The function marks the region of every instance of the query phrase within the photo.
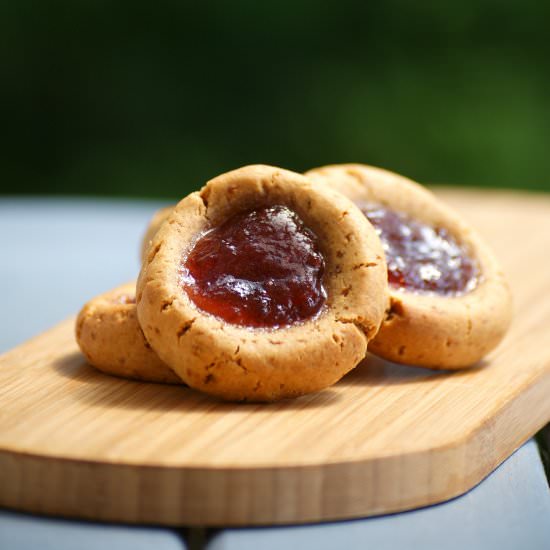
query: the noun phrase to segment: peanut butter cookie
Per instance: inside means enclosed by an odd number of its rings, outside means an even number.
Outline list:
[[[340,192],[352,200],[376,228],[384,247],[387,262],[391,302],[380,330],[368,350],[392,361],[440,369],[456,369],[472,365],[498,345],[509,327],[512,313],[511,294],[500,265],[480,236],[457,214],[419,184],[386,170],[358,164],[349,164],[323,167],[307,172],[306,176],[318,184]]]
[[[137,285],[137,306],[139,320],[147,339],[161,358],[190,386],[228,400],[270,401],[317,391],[335,383],[365,356],[368,342],[377,332],[388,304],[386,267],[380,242],[373,228],[357,207],[341,194],[312,184],[304,176],[275,167],[256,165],[246,167],[218,176],[180,202],[155,236],[144,261]]]
[[[165,364],[161,361],[148,344],[138,323],[135,302],[135,284],[129,283],[97,297],[88,302],[79,313],[76,323],[76,339],[81,350],[91,364],[98,369],[108,374],[149,382],[182,383],[181,379]]]

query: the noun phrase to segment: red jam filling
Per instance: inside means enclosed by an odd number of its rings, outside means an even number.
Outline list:
[[[312,318],[320,311],[326,300],[326,293],[323,285],[324,259],[318,247],[316,236],[304,224],[296,214],[284,206],[278,205],[257,209],[236,215],[221,225],[209,230],[198,239],[181,264],[181,285],[198,308],[233,324],[258,328],[276,328],[286,326]]]
[[[432,227],[398,212],[390,210],[380,205],[370,204],[359,204],[360,208],[376,230],[382,242],[388,266],[388,281],[391,286],[414,291],[432,292],[444,295],[455,295],[467,292],[474,288],[479,278],[477,263],[469,256],[466,249],[444,228]]]

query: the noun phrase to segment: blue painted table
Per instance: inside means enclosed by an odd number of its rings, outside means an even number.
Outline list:
[[[388,516],[316,525],[208,531],[113,525],[39,517],[5,510],[0,512],[0,550],[52,549],[108,549],[156,550],[205,547],[209,549],[288,548],[389,548],[497,548],[501,550],[521,547],[536,550],[550,548],[550,493],[536,444],[532,439],[506,461],[482,483],[464,496],[436,506]],[[0,352],[4,352],[76,312],[88,298],[137,276],[140,238],[151,215],[162,204],[152,202],[57,199],[4,199],[0,203],[0,285],[3,290],[1,314]]]

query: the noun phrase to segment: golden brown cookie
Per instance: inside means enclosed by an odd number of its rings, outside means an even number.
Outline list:
[[[145,258],[147,251],[155,235],[161,226],[163,222],[167,219],[172,210],[173,210],[174,206],[169,206],[160,209],[155,212],[148,225],[142,240],[141,247],[141,261]]]
[[[91,364],[103,372],[117,376],[151,382],[182,383],[181,379],[165,364],[161,361],[148,344],[137,321],[135,301],[135,284],[129,283],[97,297],[88,302],[79,313],[76,323],[76,339],[81,350]]]
[[[512,314],[511,294],[501,268],[489,248],[469,225],[425,188],[406,178],[382,169],[356,164],[324,166],[307,172],[306,176],[318,184],[341,192],[362,209],[376,226],[385,248],[390,280],[390,306],[378,334],[369,347],[369,351],[393,361],[439,369],[456,369],[472,365],[498,345],[509,327]],[[406,235],[403,247],[395,246],[390,242],[396,232]],[[409,260],[405,263],[396,250],[407,250]],[[411,226],[403,228],[400,221]],[[448,272],[443,268],[449,266]]]
[[[154,238],[138,279],[137,298],[138,318],[147,338],[157,353],[189,385],[202,391],[230,400],[269,401],[320,390],[336,382],[365,356],[368,341],[376,334],[387,307],[386,267],[380,242],[374,230],[359,210],[345,197],[329,189],[315,186],[301,175],[275,167],[254,164],[216,177],[179,203]],[[324,261],[322,283],[327,297],[316,315],[288,324],[279,321],[271,326],[263,326],[272,316],[294,314],[298,310],[271,298],[287,280],[265,275],[264,264],[275,270],[304,272],[312,275],[291,279],[288,285],[312,283],[307,287],[312,293],[320,273],[319,256]],[[197,307],[197,282],[189,284],[190,265],[208,258],[212,261],[212,277],[219,272],[218,259],[234,253],[236,265],[206,288],[203,298],[217,300],[217,290],[228,291],[227,310],[218,316]],[[234,248],[230,236],[222,244],[217,235],[231,227],[246,243]],[[284,251],[287,241],[290,258],[305,242],[307,262],[294,264]],[[223,319],[220,315],[245,314],[250,303],[252,317],[248,321]],[[209,239],[221,247],[208,255],[197,252]],[[267,236],[264,256],[254,248],[264,230]],[[258,232],[243,224],[257,222],[265,214],[267,221]],[[283,217],[280,233],[269,233],[280,220],[277,216]],[[241,273],[255,271],[257,279],[244,279]],[[246,255],[252,250],[260,255],[252,262]],[[260,324],[253,327],[255,316],[265,314]],[[280,234],[281,246],[272,238]],[[243,305],[237,302],[242,291]],[[223,306],[224,297],[215,303]],[[260,305],[265,296],[266,309]]]

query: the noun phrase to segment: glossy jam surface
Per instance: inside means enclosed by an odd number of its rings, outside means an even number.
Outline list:
[[[382,242],[388,266],[388,281],[391,286],[412,291],[429,292],[445,295],[456,295],[468,292],[476,286],[479,276],[477,264],[468,254],[466,249],[444,228],[431,226],[380,205],[368,204],[358,205],[376,230]]]
[[[296,214],[284,206],[264,207],[237,215],[221,225],[210,230],[198,239],[181,264],[181,285],[198,308],[233,324],[258,328],[276,328],[286,326],[312,318],[320,311],[326,300],[326,293],[323,285],[324,259],[318,247],[315,234],[307,228]]]

